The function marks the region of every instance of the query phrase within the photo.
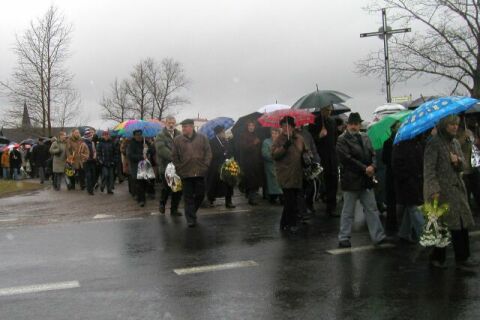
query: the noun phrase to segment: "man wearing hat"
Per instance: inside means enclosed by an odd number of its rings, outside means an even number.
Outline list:
[[[84,143],[83,147],[88,149],[83,152],[89,156],[84,160],[83,164],[84,176],[87,191],[89,195],[93,195],[96,178],[96,147],[93,141],[94,131],[89,128],[87,128],[84,133],[83,139]]]
[[[220,170],[225,161],[226,160],[232,157],[232,152],[229,141],[225,138],[225,130],[223,126],[218,126],[214,128],[215,136],[209,141],[212,154],[212,160],[208,171],[207,182],[207,197],[211,206],[214,205],[215,198],[220,197],[225,197],[225,204],[226,208],[231,209],[235,208],[232,202],[233,190],[233,186],[228,185],[228,184],[220,179]]]
[[[165,208],[169,197],[171,196],[170,213],[173,216],[178,216],[183,215],[178,210],[178,206],[180,202],[182,193],[181,191],[173,192],[167,183],[165,176],[165,171],[167,166],[172,160],[172,151],[174,138],[182,134],[175,128],[176,124],[176,119],[172,116],[167,116],[165,119],[166,125],[164,129],[159,133],[155,139],[155,143],[156,155],[158,167],[158,171],[161,183],[161,192],[159,210],[161,214],[165,214]]]
[[[117,165],[120,160],[119,150],[116,148],[114,143],[111,138],[108,130],[104,130],[102,134],[102,138],[97,145],[97,159],[101,167],[101,192],[103,192],[106,186],[108,194],[113,194],[114,182],[114,171]]]
[[[339,237],[339,247],[344,248],[351,247],[350,238],[357,200],[360,200],[364,210],[371,239],[376,245],[385,242],[386,238],[382,224],[380,220],[375,198],[374,187],[376,182],[375,175],[375,153],[368,137],[365,133],[360,132],[362,120],[359,113],[351,113],[348,119],[346,132],[339,137],[337,144],[337,152],[341,170],[341,185],[343,192],[344,203],[341,218]]]
[[[337,127],[335,119],[330,116],[333,109],[333,105],[329,105],[322,108],[315,119],[315,123],[309,126],[309,130],[315,141],[317,151],[320,157],[321,165],[324,169],[325,185],[325,190],[322,198],[323,198],[326,205],[326,213],[330,216],[338,216],[336,208],[337,204],[338,174],[338,161],[336,153],[337,133]]]
[[[172,161],[176,169],[176,172],[182,180],[183,192],[185,207],[185,214],[187,221],[189,227],[195,227],[197,219],[196,213],[203,201],[205,194],[205,179],[212,157],[209,141],[206,136],[196,133],[194,129],[194,121],[190,119],[186,119],[181,123],[182,127],[182,135],[175,137],[174,142],[172,156]]]

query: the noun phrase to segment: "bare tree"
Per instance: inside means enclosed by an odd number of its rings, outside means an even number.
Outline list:
[[[51,135],[51,129],[54,116],[60,112],[54,108],[65,108],[61,103],[55,106],[55,101],[73,101],[66,97],[60,98],[62,94],[71,95],[73,76],[65,69],[64,65],[69,54],[69,47],[71,39],[72,26],[66,23],[64,17],[55,6],[51,6],[43,17],[31,22],[29,28],[21,35],[17,35],[14,51],[17,57],[17,63],[9,82],[0,82],[0,85],[4,90],[14,106],[9,115],[14,118],[22,111],[21,107],[26,100],[34,124],[41,125],[44,135]]]
[[[130,79],[126,83],[126,90],[132,101],[131,110],[134,116],[138,117],[140,119],[144,119],[150,114],[149,110],[151,99],[149,93],[148,86],[146,61],[144,60],[135,65],[133,71],[130,75]]]
[[[180,62],[176,61],[172,58],[166,58],[162,60],[160,64],[156,63],[152,58],[145,59],[145,62],[147,69],[148,88],[152,99],[153,107],[151,111],[151,117],[161,119],[166,111],[176,106],[189,103],[189,100],[185,97],[181,95],[181,91],[187,88],[189,83],[184,70]]]
[[[66,90],[60,94],[55,102],[56,107],[54,115],[53,120],[54,125],[61,128],[65,128],[69,125],[73,125],[78,119],[80,113],[81,101],[79,92],[75,90]]]
[[[107,97],[104,95],[100,104],[103,110],[102,118],[106,120],[112,120],[118,122],[122,122],[126,120],[130,117],[131,112],[131,108],[128,97],[127,84],[126,80],[120,82],[116,79],[111,85],[110,91],[110,95]]]
[[[390,66],[392,73],[392,82],[399,82],[406,81],[415,77],[430,76],[436,79],[446,79],[452,83],[451,93],[462,92],[467,92],[473,97],[480,98],[480,56],[479,52],[480,40],[480,23],[479,19],[480,5],[479,0],[378,0],[365,9],[371,12],[376,12],[384,6],[391,14],[388,19],[390,23],[398,27],[412,26],[415,32],[401,36],[392,37],[389,41],[390,47]],[[367,75],[380,75],[384,73],[383,50],[370,53],[367,57],[357,63],[357,72]]]

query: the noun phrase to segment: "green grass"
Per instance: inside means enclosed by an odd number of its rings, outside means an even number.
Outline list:
[[[38,190],[44,187],[40,185],[35,183],[34,183],[22,181],[0,180],[0,197],[8,195],[12,195],[21,192]]]

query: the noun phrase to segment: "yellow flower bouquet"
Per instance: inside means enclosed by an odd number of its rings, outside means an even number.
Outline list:
[[[223,164],[220,169],[220,179],[226,183],[230,186],[234,187],[235,186],[239,183],[240,179],[241,172],[240,168],[238,164],[234,159],[235,158],[231,158],[226,160]]]
[[[428,203],[424,204],[421,208],[426,218],[426,222],[424,227],[423,232],[420,238],[420,244],[425,247],[430,247],[432,246],[442,248],[448,246],[450,242],[451,237],[447,227],[439,219],[448,212],[449,208],[448,204],[439,205],[438,200],[434,199],[432,203]]]

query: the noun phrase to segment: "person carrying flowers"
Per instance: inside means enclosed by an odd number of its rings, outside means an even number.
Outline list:
[[[440,222],[446,226],[450,232],[455,255],[457,268],[464,270],[478,267],[479,263],[470,257],[469,229],[475,225],[469,205],[465,186],[461,176],[465,163],[459,143],[455,138],[459,125],[459,116],[451,115],[441,120],[437,126],[437,134],[427,144],[424,156],[424,195],[426,204],[432,202],[449,207],[440,218]],[[445,268],[446,254],[446,247],[434,247],[431,258],[431,267]]]

